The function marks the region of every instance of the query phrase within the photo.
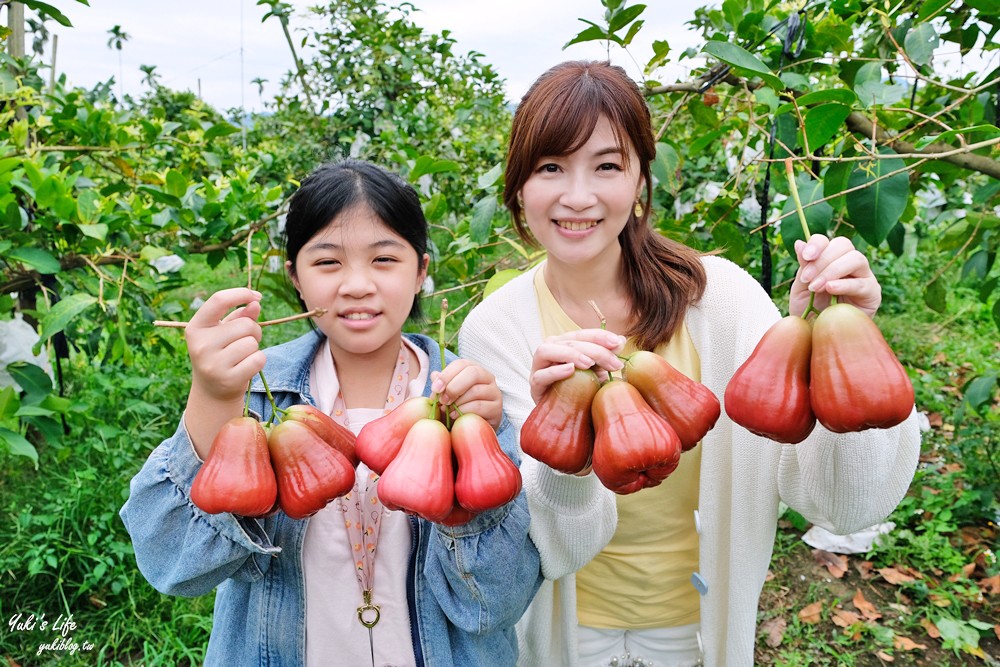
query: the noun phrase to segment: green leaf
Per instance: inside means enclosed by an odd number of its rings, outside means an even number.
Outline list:
[[[614,14],[609,23],[609,31],[613,33],[616,32],[626,25],[630,23],[642,13],[646,9],[646,5],[638,4],[626,8]]]
[[[921,23],[907,32],[904,42],[904,49],[911,60],[918,65],[928,65],[932,59],[933,53],[940,43],[938,35],[931,23]]]
[[[71,320],[98,302],[97,298],[89,294],[83,293],[75,293],[64,298],[54,305],[50,311],[42,318],[40,329],[40,340],[34,347],[39,350],[42,344],[55,334],[64,330]]]
[[[785,88],[795,90],[800,90],[807,89],[811,85],[809,79],[803,75],[796,72],[790,72],[786,71],[781,73],[779,76]]]
[[[61,269],[60,262],[50,253],[44,249],[32,247],[16,248],[6,253],[6,259],[20,262],[27,265],[41,274],[57,274]]]
[[[984,304],[988,302],[994,291],[1000,283],[1000,276],[997,276],[984,281],[980,286],[978,295],[980,300]]]
[[[844,88],[823,90],[806,93],[796,98],[794,106],[791,102],[780,105],[775,111],[775,115],[791,111],[797,106],[800,108],[817,104],[830,103],[835,103],[842,104],[849,107],[857,102],[857,95],[851,90]]]
[[[644,23],[644,20],[638,20],[630,25],[627,33],[622,40],[622,45],[626,46],[630,45],[635,36],[639,31]]]
[[[57,414],[53,411],[36,405],[23,405],[17,412],[15,416],[20,417],[32,416],[51,417]]]
[[[720,129],[702,135],[687,147],[687,155],[692,158],[699,156],[704,149],[708,146],[715,143],[724,132]]]
[[[677,171],[680,165],[680,157],[673,145],[661,142],[656,144],[656,157],[651,166],[651,170],[653,175],[661,185],[671,192],[675,190],[677,186]]]
[[[437,222],[441,220],[448,209],[446,198],[442,193],[439,192],[434,194],[432,198],[427,202],[423,206],[425,218],[430,222]]]
[[[221,122],[214,125],[205,132],[204,139],[207,142],[218,137],[228,136],[235,133],[240,132],[240,128],[226,122]]]
[[[737,69],[758,74],[765,83],[779,92],[785,88],[779,77],[774,75],[768,67],[755,56],[738,45],[727,42],[717,41],[708,41],[702,50]]]
[[[869,62],[861,66],[855,76],[854,89],[860,103],[865,109],[875,105],[891,105],[905,97],[906,89],[900,84],[889,84],[882,81],[882,68],[880,62]]]
[[[11,454],[19,456],[24,456],[32,460],[36,470],[38,467],[38,456],[37,451],[34,446],[18,433],[4,428],[0,427],[0,440],[6,444]]]
[[[766,105],[774,115],[781,112],[777,109],[784,109],[789,112],[793,107],[790,105],[781,106],[779,97],[771,88],[761,87],[753,91],[754,98],[758,103]]]
[[[994,322],[997,328],[1000,329],[1000,298],[994,304],[992,310],[992,314]]]
[[[721,7],[723,15],[727,23],[734,28],[738,28],[746,11],[746,4],[744,0],[724,0]]]
[[[746,245],[747,235],[736,225],[726,221],[715,226],[712,230],[713,245],[723,250],[723,255],[731,261],[740,265],[745,265],[746,259]]]
[[[708,128],[715,128],[719,126],[719,117],[715,110],[711,107],[705,104],[700,96],[692,96],[687,103],[687,108],[695,122]]]
[[[77,214],[82,223],[89,223],[95,219],[98,213],[98,204],[101,198],[99,193],[94,188],[87,188],[81,192],[77,200]]]
[[[964,264],[961,271],[961,281],[971,275],[975,276],[978,280],[984,280],[989,270],[989,253],[984,249],[979,249],[968,258]]]
[[[39,0],[21,0],[26,6],[37,11],[42,14],[47,16],[53,19],[65,27],[72,27],[70,20],[55,7]]]
[[[7,371],[25,394],[25,400],[32,402],[39,402],[52,391],[53,387],[51,379],[43,369],[35,364],[23,361],[8,364]]]
[[[976,139],[966,138],[968,142],[977,141],[981,141],[991,139],[1000,135],[1000,128],[993,125],[986,124],[957,129],[949,130],[940,134],[923,136],[914,143],[917,150],[922,150],[928,146],[935,143],[947,144],[959,136],[974,133],[978,135]]]
[[[6,68],[0,68],[0,95],[7,97],[13,96],[18,88],[17,81]]]
[[[647,63],[644,70],[648,74],[664,63],[669,55],[670,47],[668,42],[664,40],[653,40],[652,47],[654,54]]]
[[[846,202],[849,217],[861,236],[871,245],[877,247],[883,242],[892,228],[896,225],[905,209],[909,195],[909,181],[903,160],[891,157],[858,163],[852,172],[848,181],[849,188],[865,186],[863,189],[847,193]],[[880,155],[895,155],[894,151],[887,147],[880,147]],[[876,179],[893,172],[899,172],[882,180]]]
[[[833,209],[828,202],[824,202],[806,207],[810,203],[824,198],[824,185],[822,181],[812,179],[808,174],[802,173],[796,177],[796,184],[809,230],[811,234],[827,232],[833,216]],[[794,255],[794,240],[805,240],[800,219],[795,211],[795,204],[793,198],[789,197],[783,204],[782,214],[793,213],[781,220],[781,234],[783,243],[790,254]]]
[[[492,226],[493,217],[497,209],[497,202],[495,194],[489,194],[482,198],[474,205],[472,219],[470,223],[470,237],[473,242],[479,244],[485,243],[488,239]]]
[[[850,107],[835,103],[827,103],[812,108],[807,111],[804,118],[805,134],[803,146],[807,138],[810,152],[814,153],[820,147],[824,146],[839,133],[843,130],[845,120],[851,112]]]
[[[487,282],[484,288],[483,294],[483,298],[485,298],[511,280],[521,274],[521,271],[516,269],[504,269],[494,273]]]
[[[479,176],[477,183],[479,188],[484,189],[497,184],[503,174],[503,163],[499,162],[487,172]]]
[[[564,50],[568,47],[574,44],[590,41],[602,41],[608,39],[608,33],[602,27],[593,25],[579,33],[562,47]]]
[[[96,239],[102,242],[106,241],[107,235],[109,231],[108,225],[103,223],[97,224],[78,224],[77,226],[85,236]]]
[[[11,157],[9,158],[0,159],[0,175],[7,173],[20,166],[23,158],[17,157]],[[2,87],[0,87],[0,92],[2,92]]]
[[[15,414],[20,407],[20,399],[13,386],[8,386],[0,390],[0,421],[8,419]]]
[[[428,155],[424,155],[417,159],[409,177],[410,181],[414,182],[425,174],[430,174],[456,171],[461,167],[458,163],[452,160],[438,159]]]
[[[993,371],[972,380],[965,386],[964,393],[964,397],[966,401],[973,409],[978,410],[984,405],[992,403],[993,396],[997,387],[998,375],[996,371]]]
[[[178,198],[182,197],[186,194],[188,185],[188,179],[179,171],[175,169],[168,169],[166,173],[164,191],[168,194]]]
[[[895,256],[900,257],[903,255],[905,245],[905,238],[906,230],[902,223],[897,223],[890,231],[887,237],[887,244]]]
[[[174,208],[182,208],[182,203],[179,198],[152,186],[143,185],[138,187],[138,190],[146,193],[156,202]]]
[[[924,292],[924,303],[931,309],[939,313],[943,313],[947,310],[946,293],[946,288],[940,279],[937,279],[927,285]]]
[[[953,4],[953,0],[924,0],[921,4],[915,20],[918,22],[923,22],[935,16]]]

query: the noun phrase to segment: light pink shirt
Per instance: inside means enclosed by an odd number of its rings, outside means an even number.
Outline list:
[[[342,514],[334,501],[309,519],[303,546],[303,565],[306,595],[306,667],[346,666],[354,667],[372,664],[368,629],[359,624],[357,614],[362,598]],[[380,619],[372,631],[376,667],[402,667],[415,665],[407,603],[406,580],[411,544],[411,530],[405,512],[385,510],[381,525],[375,562],[373,603],[380,607]],[[331,415],[339,386],[328,342],[324,342],[313,362],[310,373],[310,390],[320,410]],[[421,349],[406,340],[407,345],[419,361],[418,373],[413,368],[405,397],[421,395],[427,379],[429,364],[428,355]],[[384,408],[354,408],[347,411],[348,426],[356,435],[366,423],[383,415]],[[367,479],[371,470],[361,462],[357,470],[358,479]],[[367,494],[361,488],[362,502]]]

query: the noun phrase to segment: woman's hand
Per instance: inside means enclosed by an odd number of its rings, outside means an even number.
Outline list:
[[[620,370],[624,365],[617,355],[624,349],[625,337],[603,329],[582,329],[547,338],[535,351],[529,381],[532,398],[537,404],[545,392],[553,383],[571,376],[576,369],[595,368],[602,380],[606,378],[608,372]]]
[[[807,242],[796,240],[795,249],[800,265],[791,288],[789,302],[789,314],[800,315],[808,308],[810,292],[815,292],[814,308],[821,311],[831,303],[831,296],[836,296],[839,302],[850,303],[873,317],[881,302],[881,288],[870,267],[867,257],[855,248],[851,240],[845,237],[836,237],[829,239],[821,234],[813,234]]]
[[[444,371],[431,373],[431,390],[439,395],[442,405],[457,407],[450,416],[457,418],[459,409],[462,413],[471,412],[477,414],[489,422],[495,431],[499,429],[502,418],[502,394],[497,385],[493,374],[471,361],[464,359],[458,359],[448,364]]]

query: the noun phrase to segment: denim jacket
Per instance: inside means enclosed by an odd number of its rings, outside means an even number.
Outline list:
[[[245,518],[226,513],[211,515],[192,505],[190,488],[200,465],[182,420],[174,435],[157,446],[130,485],[130,496],[119,513],[131,537],[139,570],[158,591],[171,595],[198,596],[218,587],[205,665],[301,666],[305,664],[305,598],[302,549],[308,519],[294,520],[280,511],[266,518]],[[518,654],[514,627],[541,583],[539,554],[528,536],[529,514],[523,489],[515,500],[502,507],[482,513],[467,524],[452,528],[411,517],[412,544],[407,578],[408,602],[413,646],[417,666],[514,666]],[[277,406],[284,408],[296,403],[315,403],[309,392],[309,369],[323,336],[313,332],[267,350],[266,379]],[[250,409],[266,419],[272,411],[258,376],[251,388]],[[512,425],[504,416],[498,436],[502,448],[516,463],[520,462]],[[428,353],[432,371],[440,369],[440,348],[427,336],[406,335]],[[430,395],[429,376],[423,394]]]

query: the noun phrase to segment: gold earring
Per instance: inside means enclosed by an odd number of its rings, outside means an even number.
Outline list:
[[[643,207],[642,203],[638,200],[636,200],[633,210],[636,218],[641,218],[643,214]]]

